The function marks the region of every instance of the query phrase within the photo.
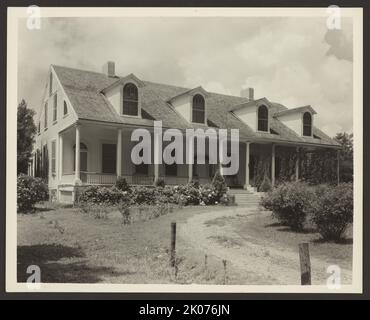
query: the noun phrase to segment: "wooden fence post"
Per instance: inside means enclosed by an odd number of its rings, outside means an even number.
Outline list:
[[[172,222],[171,225],[171,247],[170,260],[170,264],[173,268],[175,266],[176,254],[176,222]]]
[[[301,285],[311,285],[311,267],[309,251],[309,244],[307,243],[300,243],[299,246],[300,267],[301,271]]]

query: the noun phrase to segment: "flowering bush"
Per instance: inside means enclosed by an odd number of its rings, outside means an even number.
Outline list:
[[[42,201],[48,200],[49,193],[47,185],[42,179],[29,176],[22,174],[20,174],[17,179],[17,206],[19,212],[28,212],[33,210],[36,203]]]
[[[212,181],[212,185],[214,189],[215,193],[216,201],[219,203],[222,196],[227,193],[228,188],[224,178],[220,173],[221,172],[217,171]]]
[[[132,201],[130,199],[129,192],[119,190],[116,186],[111,187],[99,186],[89,186],[82,191],[79,197],[79,202],[83,203],[85,202],[89,202],[92,204],[99,204],[103,203],[106,204],[113,205],[117,204],[123,201],[128,202]]]
[[[212,205],[217,204],[217,195],[218,195],[215,189],[212,185],[208,184],[200,186],[199,193],[200,191],[200,203],[203,205]]]
[[[156,188],[152,187],[138,186],[133,188],[132,189],[132,194],[131,192],[132,201],[133,203],[138,204],[155,204],[156,196]]]
[[[337,241],[341,239],[349,224],[353,222],[353,187],[352,183],[343,183],[334,187],[332,186],[320,187],[320,195],[311,204],[312,220],[316,226],[318,231],[325,240],[333,240]]]
[[[261,205],[267,209],[272,211],[274,216],[283,223],[291,227],[292,230],[296,231],[300,231],[303,229],[306,218],[310,208],[310,204],[315,196],[313,189],[306,184],[301,182],[295,182],[293,183],[283,183],[271,191],[261,199]]]
[[[118,189],[122,191],[130,191],[130,187],[125,178],[121,177],[118,177],[117,181],[116,181],[115,185],[117,188]]]
[[[79,199],[82,207],[84,203],[89,202],[92,204],[98,204],[102,203],[112,205],[122,204],[127,205],[154,205],[158,206],[162,204],[174,204],[186,206],[189,205],[213,205],[221,202],[221,198],[225,196],[227,189],[223,188],[222,184],[210,185],[211,184],[203,185],[191,183],[186,185],[157,187],[137,186],[131,186],[127,191],[123,191],[115,186],[111,187],[97,186],[90,186],[84,189],[81,193]]]

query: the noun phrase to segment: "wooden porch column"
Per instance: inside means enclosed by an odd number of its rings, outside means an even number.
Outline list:
[[[223,154],[224,150],[223,150],[224,148],[222,140],[220,144],[219,142],[219,171],[222,176],[224,176],[223,167]]]
[[[296,149],[297,156],[295,166],[295,180],[298,181],[299,181],[299,164],[300,160],[299,155],[299,150],[300,150],[298,146]]]
[[[272,144],[272,150],[271,167],[271,185],[274,186],[275,184],[275,146],[276,148],[275,144]]]
[[[337,184],[341,183],[340,182],[340,150],[337,150]]]
[[[156,183],[159,179],[159,166],[161,162],[161,154],[162,150],[160,150],[160,149],[162,145],[158,137],[155,136],[154,139],[154,183]]]
[[[77,125],[75,127],[76,132],[75,130],[75,179],[74,183],[77,185],[81,184],[80,173],[80,127],[81,126]]]
[[[188,153],[186,157],[188,166],[188,182],[191,182],[193,179],[193,173],[194,155],[194,139],[189,139],[188,143],[189,143],[187,150],[187,154]]]
[[[58,156],[59,172],[59,180],[61,180],[63,175],[63,135],[61,134],[59,134],[59,152]]]
[[[250,178],[249,176],[250,172],[249,168],[250,160],[250,142],[246,142],[246,160],[245,165],[246,163],[245,172],[245,182],[244,189],[246,189],[250,188]]]
[[[117,173],[117,177],[120,177],[122,174],[122,130],[120,127],[117,131],[117,161],[116,169]]]

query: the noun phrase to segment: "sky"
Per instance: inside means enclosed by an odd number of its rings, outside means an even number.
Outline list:
[[[289,108],[310,105],[316,110],[315,125],[331,136],[344,131],[353,132],[353,67],[352,54],[353,48],[352,19],[342,18],[340,30],[328,30],[325,18],[263,17],[236,17],[140,18],[131,18],[42,18],[40,30],[27,30],[25,19],[19,21],[18,76],[18,101],[24,98],[30,107],[39,111],[46,84],[50,64],[101,72],[105,61],[115,61],[117,75],[123,76],[133,73],[139,78],[144,80],[193,88],[200,85],[208,91],[239,96],[242,88],[253,87],[256,99],[265,97],[271,101],[281,103]]]

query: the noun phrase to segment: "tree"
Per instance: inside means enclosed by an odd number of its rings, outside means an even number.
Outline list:
[[[334,138],[337,142],[341,144],[342,148],[340,151],[340,182],[349,182],[353,181],[353,133],[349,134],[345,132],[341,133],[337,133]]]
[[[18,105],[17,116],[17,174],[22,173],[27,174],[28,164],[30,159],[34,141],[35,134],[37,129],[33,119],[35,112],[34,110],[27,108],[27,102],[23,99]]]

